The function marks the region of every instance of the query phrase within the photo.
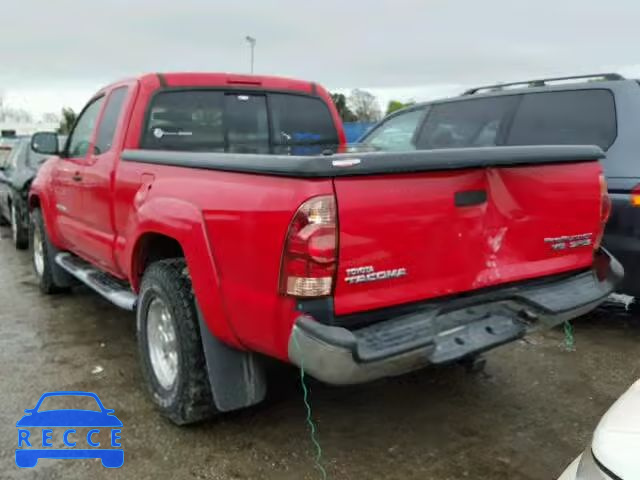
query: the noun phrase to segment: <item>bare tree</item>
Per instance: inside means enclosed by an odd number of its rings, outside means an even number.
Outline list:
[[[10,107],[7,102],[5,102],[4,92],[0,89],[0,121],[4,122],[17,123],[29,123],[33,121],[33,116],[30,112],[23,108],[18,108]]]
[[[51,112],[47,112],[42,115],[42,120],[44,123],[53,124],[58,124],[61,122],[61,118],[58,114]]]
[[[368,91],[358,89],[354,89],[351,93],[348,100],[348,106],[360,122],[376,122],[381,119],[382,113],[376,97]]]

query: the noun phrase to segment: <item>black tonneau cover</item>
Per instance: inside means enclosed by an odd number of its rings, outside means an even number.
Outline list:
[[[418,172],[469,168],[511,166],[556,163],[594,161],[604,158],[605,154],[598,146],[582,146],[563,145],[553,146],[488,147],[411,151],[407,152],[371,152],[308,156],[267,155],[147,150],[125,150],[122,154],[122,160],[126,161],[202,169],[291,177],[316,178]]]

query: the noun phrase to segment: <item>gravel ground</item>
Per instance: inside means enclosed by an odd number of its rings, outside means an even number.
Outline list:
[[[13,250],[7,228],[0,228],[0,475],[1,479],[164,479],[322,479],[313,464],[313,451],[307,428],[297,370],[277,364],[270,369],[269,399],[258,407],[224,416],[197,426],[178,428],[157,415],[144,389],[136,355],[134,317],[114,307],[84,288],[70,294],[46,297],[40,295],[31,272],[29,254]],[[489,353],[486,374],[470,374],[460,367],[438,368],[357,387],[339,388],[310,382],[310,397],[319,429],[324,462],[330,479],[510,479],[554,479],[586,445],[601,415],[640,375],[637,351],[640,343],[640,319],[614,309],[603,309],[575,322],[576,351],[568,353],[563,345],[563,331],[554,329]],[[13,461],[18,438],[15,423],[44,392],[59,390],[94,391],[123,422],[122,437],[126,460],[121,470],[104,469],[97,460],[41,460],[35,469],[19,470]]]

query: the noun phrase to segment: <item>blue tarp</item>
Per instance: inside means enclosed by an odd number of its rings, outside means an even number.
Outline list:
[[[344,127],[347,143],[353,143],[357,141],[362,135],[374,125],[374,123],[352,122],[345,122]]]

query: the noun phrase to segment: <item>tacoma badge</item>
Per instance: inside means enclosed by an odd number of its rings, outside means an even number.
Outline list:
[[[350,268],[346,270],[346,274],[345,281],[350,284],[356,284],[384,280],[388,280],[403,277],[407,275],[407,268],[401,268],[387,270],[377,271],[376,272],[373,266]]]
[[[544,238],[544,242],[550,245],[554,251],[560,251],[568,249],[572,249],[582,247],[586,247],[592,245],[592,233],[586,233],[582,234],[548,238]]]

